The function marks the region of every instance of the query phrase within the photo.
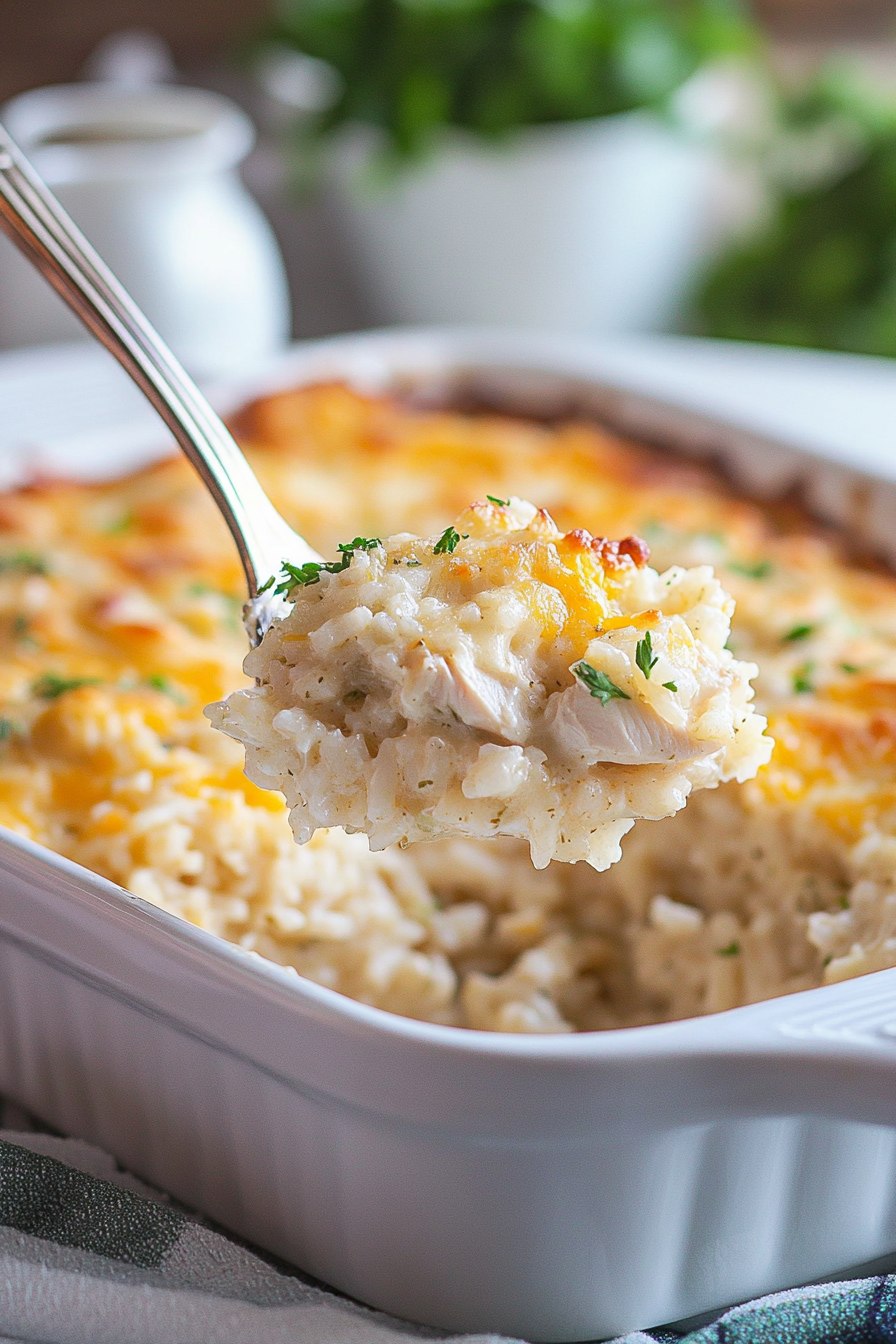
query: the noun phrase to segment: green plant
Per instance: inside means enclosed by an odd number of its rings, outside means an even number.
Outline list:
[[[711,336],[896,356],[896,99],[874,90],[850,68],[837,64],[823,71],[806,92],[782,104],[783,131],[769,166],[776,199],[770,217],[758,234],[735,247],[711,269],[698,300],[696,327]]]
[[[708,58],[752,52],[758,42],[738,0],[280,0],[276,38],[329,63],[341,76],[343,93],[320,124],[325,131],[352,119],[381,127],[393,154],[401,159],[427,151],[439,129],[450,125],[495,138],[521,126],[602,116],[645,106],[662,107],[671,94]]]

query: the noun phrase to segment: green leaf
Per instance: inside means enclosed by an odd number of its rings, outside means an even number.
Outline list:
[[[485,495],[487,500],[497,506],[502,507],[509,507],[510,503],[510,499],[503,499],[489,495]]]
[[[349,568],[354,554],[358,550],[369,551],[381,544],[378,538],[355,537],[350,543],[344,544],[340,543],[337,548],[340,553],[340,560],[331,562],[307,562],[299,567],[284,561],[281,572],[282,580],[274,590],[274,596],[288,595],[297,587],[308,586],[319,582],[321,572],[336,574]],[[267,583],[261,591],[268,589]]]
[[[320,574],[324,566],[317,562],[307,562],[301,566],[295,566],[285,561],[281,569],[282,580],[274,590],[275,596],[288,595],[297,587],[310,585],[319,582]]]
[[[813,632],[815,627],[810,624],[801,624],[794,627],[781,637],[784,642],[799,642],[809,637]]]
[[[814,663],[810,662],[806,662],[794,672],[792,682],[794,692],[798,694],[803,693],[814,693],[815,687],[811,677],[814,670]]]
[[[461,536],[453,526],[449,526],[434,545],[433,550],[434,554],[452,554],[461,540]]]
[[[896,273],[892,223],[896,209],[896,101],[891,90],[841,61],[828,63],[800,92],[780,98],[781,119],[771,165],[776,196],[763,228],[731,248],[709,272],[697,302],[697,326],[704,334],[896,356]]]
[[[678,689],[676,683],[672,681],[669,681],[662,684],[664,688],[669,690],[676,694]]]
[[[739,955],[741,951],[740,943],[735,940],[730,943],[725,947],[717,949],[717,955],[725,957],[733,957]]]
[[[433,150],[445,128],[457,128],[492,140],[523,127],[608,116],[643,107],[668,109],[673,92],[707,59],[759,48],[757,33],[738,0],[516,0],[277,0],[272,38],[328,63],[341,78],[341,94],[302,142],[326,136],[345,123],[362,123],[382,130],[383,162],[406,163]]]
[[[757,580],[766,579],[773,571],[773,566],[770,561],[761,560],[754,562],[748,562],[728,561],[727,568],[731,571],[740,575]]]
[[[21,550],[11,554],[0,557],[0,574],[16,574],[38,576],[46,576],[49,572],[48,562],[41,555],[25,550]]]
[[[602,705],[606,706],[611,699],[630,700],[630,696],[613,682],[609,678],[605,672],[596,669],[583,660],[572,668],[573,673],[589,691],[592,697],[600,699]]]
[[[653,656],[651,632],[648,630],[642,639],[637,642],[635,657],[636,664],[646,678],[649,679],[653,668],[659,660]]]
[[[99,684],[99,678],[93,677],[83,677],[65,678],[53,673],[46,673],[32,682],[31,693],[38,698],[53,700],[68,692],[84,686]]]
[[[146,684],[152,689],[166,696],[182,706],[189,702],[182,693],[166,675],[157,673],[146,677]]]

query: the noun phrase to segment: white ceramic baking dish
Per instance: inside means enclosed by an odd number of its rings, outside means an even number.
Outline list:
[[[6,832],[0,839],[0,1089],[63,1131],[100,1143],[130,1168],[247,1237],[359,1299],[412,1320],[459,1331],[495,1330],[539,1341],[583,1340],[670,1320],[869,1260],[896,1248],[896,970],[698,1020],[572,1037],[508,1037],[413,1022],[352,1002],[225,944],[34,844]],[[754,487],[777,492],[801,483],[815,505],[896,552],[892,484],[608,385],[595,347],[515,337],[388,334],[328,342],[295,352],[274,369],[226,392],[226,401],[280,384],[336,375],[371,385],[400,381],[421,395],[489,400],[525,410],[593,409],[614,422],[693,451],[715,451]]]

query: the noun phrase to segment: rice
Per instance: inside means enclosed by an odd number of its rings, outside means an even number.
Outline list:
[[[729,636],[735,659],[757,664],[756,704],[776,745],[753,779],[695,792],[676,816],[640,823],[624,838],[620,862],[601,874],[584,862],[533,868],[525,840],[456,838],[372,852],[364,836],[327,828],[296,846],[281,797],[244,777],[242,748],[203,721],[202,705],[245,687],[240,568],[230,538],[188,467],[178,460],[110,485],[46,484],[0,498],[0,822],[221,937],[363,1002],[422,1019],[502,1032],[594,1030],[700,1014],[896,965],[896,580],[845,557],[839,544],[796,511],[761,509],[734,496],[718,478],[581,424],[546,426],[513,419],[415,411],[395,400],[324,385],[267,398],[242,413],[239,428],[255,468],[292,523],[326,555],[357,531],[386,538],[405,526],[433,537],[475,497],[529,495],[544,503],[561,529],[646,537],[657,572],[710,566],[737,603]]]
[[[258,683],[205,710],[212,724],[246,745],[246,772],[256,784],[285,794],[296,839],[304,843],[322,826],[367,833],[373,849],[456,836],[527,839],[535,866],[583,860],[602,871],[621,858],[620,841],[638,818],[662,818],[683,808],[690,791],[753,776],[773,747],[750,703],[755,665],[738,662],[726,648],[733,604],[707,566],[658,573],[647,565],[647,546],[635,537],[612,543],[581,530],[562,535],[546,513],[517,499],[475,503],[437,538],[361,539],[342,547],[342,561],[285,571],[293,611],[271,627],[243,667]]]

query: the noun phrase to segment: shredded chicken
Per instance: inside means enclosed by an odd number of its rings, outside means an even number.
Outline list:
[[[207,709],[213,724],[245,745],[248,776],[257,784],[284,792],[298,841],[329,825],[367,833],[374,848],[422,839],[506,835],[527,839],[537,868],[556,858],[606,868],[619,857],[621,839],[638,818],[661,818],[681,809],[692,789],[750,777],[771,755],[764,721],[751,708],[753,665],[737,661],[725,647],[733,604],[707,566],[659,574],[648,566],[647,546],[635,537],[613,544],[580,530],[562,535],[546,512],[515,499],[474,504],[439,538],[356,539],[333,565],[286,570],[283,586],[295,605],[246,659],[245,669],[258,683]]]

